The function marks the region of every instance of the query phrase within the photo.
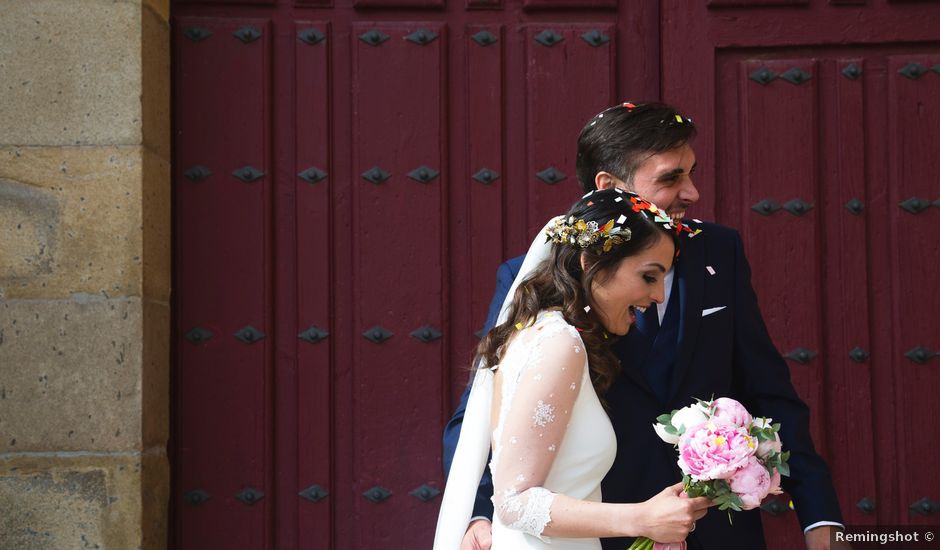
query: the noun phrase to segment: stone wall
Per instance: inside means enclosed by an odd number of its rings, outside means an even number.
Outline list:
[[[169,483],[166,449],[169,427],[170,158],[169,49],[168,0],[0,0],[0,265],[0,549],[98,548],[103,549],[166,549]]]

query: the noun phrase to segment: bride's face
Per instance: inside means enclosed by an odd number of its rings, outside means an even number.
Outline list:
[[[672,264],[674,256],[674,245],[671,239],[661,236],[655,244],[635,255],[624,258],[616,267],[604,272],[598,273],[592,282],[592,297],[590,305],[607,331],[617,335],[625,335],[636,320],[635,307],[648,307],[664,302],[664,277]]]

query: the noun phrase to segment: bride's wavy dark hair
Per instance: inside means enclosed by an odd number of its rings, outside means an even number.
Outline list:
[[[603,238],[586,248],[570,243],[552,243],[549,258],[536,267],[515,291],[505,322],[493,328],[478,345],[475,365],[499,365],[507,342],[519,323],[525,327],[534,321],[540,311],[551,308],[560,310],[565,320],[579,330],[587,352],[591,379],[595,390],[602,400],[620,369],[619,361],[610,349],[615,337],[608,334],[595,313],[585,310],[591,296],[592,282],[597,278],[599,283],[613,274],[622,260],[650,248],[662,238],[670,238],[676,248],[678,244],[675,230],[660,221],[654,221],[655,215],[645,207],[636,212],[631,197],[639,198],[636,194],[610,189],[590,193],[574,204],[564,217],[596,223],[600,228],[610,220],[618,220],[622,215],[626,218],[622,225],[630,229],[630,239],[603,252]],[[581,257],[585,258],[586,270],[582,270]],[[640,204],[649,204],[640,199]]]

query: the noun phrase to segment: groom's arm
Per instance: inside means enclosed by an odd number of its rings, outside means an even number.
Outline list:
[[[751,271],[745,255],[740,236],[734,231],[735,263],[735,276],[734,363],[736,380],[746,402],[755,414],[772,418],[781,424],[780,436],[786,450],[791,452],[789,462],[791,476],[783,478],[783,488],[791,495],[801,526],[804,530],[821,525],[843,524],[842,516],[828,467],[816,451],[810,433],[808,407],[800,398],[793,387],[788,366],[772,342],[760,312],[756,295],[751,284]]]
[[[497,281],[496,290],[490,304],[488,315],[483,331],[485,333],[492,329],[498,317],[503,302],[521,266],[523,256],[508,261],[499,266],[497,273]],[[445,427],[443,437],[443,463],[445,480],[449,474],[460,433],[464,414],[470,390],[468,386],[463,393],[459,404],[453,416]],[[491,474],[488,465],[483,473],[473,509],[473,517],[481,516],[492,519],[493,507],[491,500],[493,490]]]

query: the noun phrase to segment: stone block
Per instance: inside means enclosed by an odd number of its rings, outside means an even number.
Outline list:
[[[142,456],[134,453],[121,455],[97,455],[76,457],[48,456],[7,456],[0,460],[0,519],[0,548],[42,550],[55,550],[67,548],[96,548],[100,550],[157,549],[166,547],[167,492],[169,485],[169,474],[164,455],[157,453]]]
[[[3,2],[0,30],[4,49],[0,72],[0,92],[4,98],[0,105],[0,145],[134,145],[142,143],[141,90],[141,6],[139,2],[37,0],[12,0]]]
[[[142,405],[141,400],[143,330],[141,301],[137,299],[107,299],[86,296],[76,300],[16,300],[0,302],[0,452],[85,451],[128,451],[140,449]],[[166,392],[166,387],[156,390]]]
[[[100,294],[108,296],[139,296],[141,292],[142,246],[142,151],[139,146],[122,148],[5,148],[0,150],[0,245],[0,298],[44,298],[67,297],[77,293]],[[154,179],[165,178],[158,163],[149,163],[156,166],[152,171]],[[167,206],[157,205],[161,213],[148,215],[168,219]],[[158,249],[167,249],[168,236],[160,235]],[[159,261],[159,269],[168,270],[167,259]]]

